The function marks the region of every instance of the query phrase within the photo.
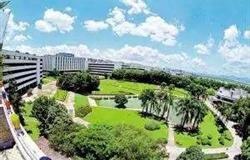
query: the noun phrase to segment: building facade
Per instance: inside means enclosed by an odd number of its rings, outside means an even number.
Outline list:
[[[59,53],[55,55],[47,55],[43,56],[43,68],[45,72],[50,72],[56,70],[58,71],[69,72],[81,71],[86,70],[86,60],[87,59],[83,58],[74,57],[74,54],[64,53]]]
[[[240,89],[227,89],[223,87],[220,87],[216,94],[213,98],[214,99],[212,99],[214,103],[226,103],[231,104],[235,103],[238,99],[243,98],[250,97],[250,95],[247,91]]]
[[[122,67],[118,64],[114,63],[110,63],[100,62],[102,63],[96,62],[88,62],[88,70],[90,74],[97,75],[107,75],[105,74],[109,75],[116,69],[120,68]]]
[[[41,79],[43,75],[43,70],[42,66],[43,62],[41,57],[34,55],[33,55],[26,53],[22,53],[15,51],[8,51],[4,50],[2,51],[3,57],[3,79],[4,87],[8,89],[9,85],[8,82],[11,80],[15,80],[18,86],[17,85],[18,90],[19,90],[40,84]]]

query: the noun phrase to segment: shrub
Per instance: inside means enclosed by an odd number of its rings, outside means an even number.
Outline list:
[[[31,87],[29,90],[28,88],[27,95],[28,97],[32,96],[33,92],[32,94],[33,89]]]
[[[212,135],[210,134],[206,137],[210,140],[212,139]]]
[[[20,120],[18,115],[16,114],[12,114],[11,116],[11,120],[15,128],[16,129],[20,129]]]
[[[203,160],[204,158],[204,153],[203,153],[201,148],[197,146],[192,146],[188,148],[187,147],[186,151],[182,152],[178,158],[176,159],[179,160]]]
[[[116,95],[115,98],[115,100],[114,100],[118,107],[125,107],[125,105],[128,101],[127,97],[124,95]]]
[[[225,140],[223,136],[222,136],[218,139],[220,144],[223,145],[225,144]]]
[[[227,159],[229,156],[227,154],[223,152],[224,153],[220,153],[206,154],[205,156],[205,160],[212,160],[223,159]]]
[[[209,145],[210,146],[211,145],[211,141],[206,137],[202,137],[201,140],[201,144],[204,145]]]
[[[232,138],[231,133],[227,130],[223,132],[222,136],[226,139],[230,141],[231,139],[232,141]]]
[[[243,143],[241,147],[242,154],[241,155],[243,159],[249,160],[250,158],[250,137],[248,137]]]
[[[88,114],[92,112],[92,108],[91,107],[87,105],[87,106],[78,107],[76,110],[76,116],[82,118],[83,118]]]
[[[202,136],[197,136],[197,138],[196,143],[200,145],[203,144],[201,142]]]
[[[146,122],[144,126],[145,129],[148,130],[152,131],[157,130],[161,129],[160,128],[160,124],[157,122],[153,120],[149,120],[151,121]]]

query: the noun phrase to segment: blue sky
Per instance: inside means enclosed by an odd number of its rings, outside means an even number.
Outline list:
[[[69,0],[13,0],[9,6],[11,13],[5,44],[6,49],[26,51],[41,55],[46,54],[54,54],[62,51],[71,52],[78,56],[111,59],[120,61],[140,63],[152,66],[174,68],[197,72],[217,74],[235,75],[241,77],[250,77],[250,1],[248,0],[182,0]]]

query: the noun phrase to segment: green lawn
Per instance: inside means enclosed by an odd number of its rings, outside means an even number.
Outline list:
[[[100,90],[99,91],[95,91],[94,94],[140,94],[143,89],[157,89],[157,86],[155,85],[142,83],[132,82],[125,81],[111,80],[101,80],[100,83],[100,87],[99,85]]]
[[[167,141],[167,133],[168,135],[167,127],[162,121],[161,126],[162,127],[158,130],[153,131],[149,131],[145,129],[144,128],[145,123],[151,120],[150,118],[145,118],[141,117],[139,113],[135,111],[120,109],[106,108],[100,107],[94,107],[92,113],[88,114],[84,119],[92,124],[106,124],[110,125],[125,124],[132,125],[136,127],[140,128],[146,131],[154,140],[158,140],[158,139],[162,140]]]
[[[48,76],[47,76],[42,79],[42,80],[44,84],[47,84],[51,82],[56,80],[56,77]]]
[[[32,103],[25,103],[24,107],[23,108],[23,114],[25,121],[25,125],[24,127],[27,132],[31,137],[34,141],[38,140],[40,134],[39,127],[38,129],[39,122],[36,118],[32,117],[31,113],[32,107]]]
[[[189,96],[188,90],[187,92],[186,90],[179,88],[174,88],[174,90],[172,92],[173,95],[178,98],[184,98],[188,96]]]
[[[74,107],[76,116],[82,118],[84,118],[85,114],[84,117],[81,113],[80,109],[81,109],[89,105],[87,96],[86,96],[79,94],[76,93],[75,96],[74,103],[75,101]]]
[[[101,90],[93,92],[95,94],[128,94],[126,95],[133,94],[139,94],[145,89],[156,89],[158,88],[157,85],[142,83],[125,81],[115,80],[102,80],[101,79],[99,89]],[[185,97],[189,95],[187,91],[183,89],[177,88],[176,87],[173,91],[173,95],[176,97],[181,98]]]
[[[66,100],[68,93],[67,91],[59,89],[58,88],[54,96],[56,100],[64,102]]]
[[[189,134],[186,132],[179,133],[175,132],[175,139],[177,144],[182,147],[188,147],[193,145],[197,145],[197,143],[196,143],[198,135],[206,136],[211,135],[212,137],[211,142],[211,146],[203,146],[201,147],[207,148],[211,147],[213,148],[225,146],[227,147],[232,145],[233,141],[232,140],[230,141],[225,139],[225,145],[221,145],[218,140],[218,139],[221,135],[218,130],[218,128],[216,124],[216,119],[212,113],[210,111],[204,118],[203,122],[199,125],[200,133],[197,135],[193,135]]]

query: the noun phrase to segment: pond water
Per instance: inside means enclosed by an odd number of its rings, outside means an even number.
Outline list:
[[[169,117],[170,121],[174,124],[180,124],[181,120],[181,116],[177,116],[176,105],[173,105],[170,110]],[[129,102],[125,105],[126,107],[127,108],[142,109],[141,106],[141,100],[140,100],[137,98],[129,98],[128,101]],[[114,99],[104,99],[102,100],[96,100],[97,104],[100,106],[106,107],[110,107],[112,108],[117,106],[117,105],[114,101]]]
[[[142,109],[141,108],[141,100],[140,100],[137,98],[129,98],[128,101],[129,102],[124,105],[128,108]],[[116,107],[117,105],[114,101],[114,99],[110,99],[106,100],[104,99],[102,100],[96,100],[96,101],[99,106],[110,107]]]

